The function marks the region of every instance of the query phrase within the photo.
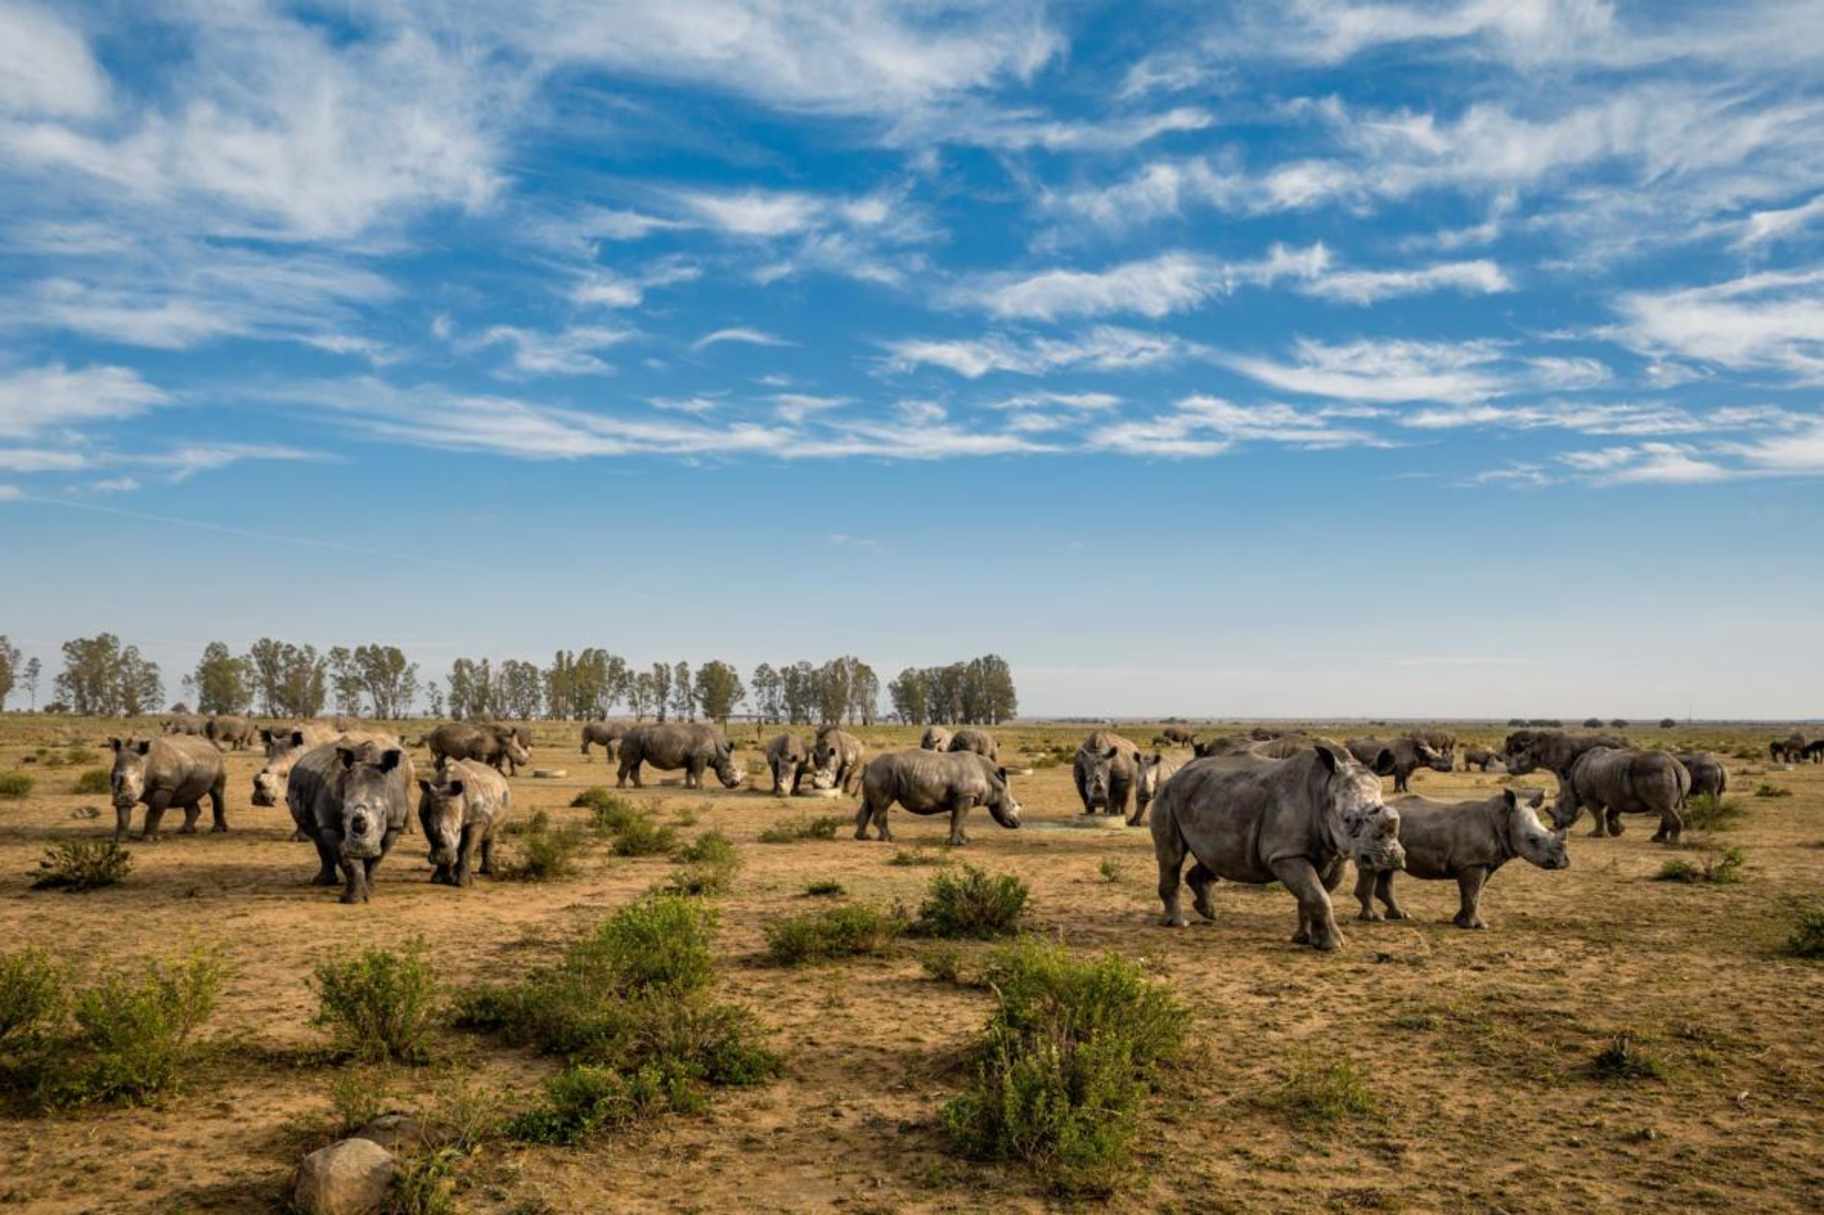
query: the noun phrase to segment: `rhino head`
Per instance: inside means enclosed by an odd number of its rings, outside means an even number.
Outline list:
[[[1106,809],[1109,804],[1115,762],[1121,753],[1118,747],[1111,746],[1103,750],[1085,750],[1080,753],[1083,760],[1081,767],[1084,791],[1089,810]]]
[[[1163,769],[1164,759],[1160,752],[1156,751],[1152,754],[1139,756],[1135,786],[1136,810],[1136,819],[1144,814],[1151,801],[1157,795]]]
[[[1523,775],[1534,771],[1540,766],[1536,736],[1528,731],[1509,735],[1500,757],[1510,774]]]
[[[1421,741],[1416,744],[1415,751],[1422,763],[1433,771],[1448,772],[1453,771],[1453,760],[1450,754]]]
[[[458,771],[440,763],[435,772],[433,780],[420,779],[418,783],[422,794],[421,819],[426,832],[430,863],[435,866],[449,866],[457,863],[462,829],[466,817],[467,803],[465,783]]]
[[[1523,802],[1512,788],[1504,790],[1502,813],[1505,820],[1507,845],[1516,854],[1530,863],[1548,870],[1569,868],[1570,862],[1567,843],[1568,824],[1560,825],[1557,830],[1548,830],[1540,821],[1536,812],[1544,803],[1544,791],[1534,791],[1531,798]]]
[[[1399,811],[1383,803],[1381,777],[1346,753],[1321,744],[1315,747],[1318,760],[1318,774],[1322,782],[1318,808],[1328,824],[1338,848],[1355,859],[1359,867],[1393,871],[1405,868],[1405,852],[1398,839]],[[1379,759],[1391,759],[1384,750]]]
[[[302,731],[261,729],[261,735],[265,743],[267,762],[253,778],[252,804],[264,807],[277,806],[284,800],[290,770],[304,747],[305,738]]]
[[[383,854],[385,838],[389,830],[394,792],[392,774],[402,760],[403,752],[397,748],[389,748],[376,754],[371,744],[358,747],[346,745],[337,748],[340,769],[337,778],[337,789],[342,803],[343,853],[350,858],[375,858]]]
[[[725,788],[733,789],[739,787],[743,781],[743,775],[734,762],[732,745],[725,742],[718,745],[711,763],[718,778]]]
[[[528,748],[521,743],[514,728],[509,726],[495,726],[493,731],[503,754],[515,765],[528,765],[532,761]]]
[[[129,808],[137,804],[144,796],[146,780],[146,758],[151,746],[150,740],[112,738],[110,742],[115,756],[110,776],[110,785],[113,803],[117,809]]]
[[[1021,807],[1012,791],[1005,767],[995,768],[986,805],[991,816],[1002,827],[1016,829],[1021,825]]]

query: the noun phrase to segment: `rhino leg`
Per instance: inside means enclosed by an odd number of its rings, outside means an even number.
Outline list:
[[[213,824],[212,833],[226,833],[229,829],[225,813],[224,779],[216,782],[209,792]]]
[[[964,821],[970,807],[970,803],[960,798],[952,799],[950,810],[950,828],[947,844],[952,847],[961,846],[968,842],[968,838],[963,828]]]
[[[338,901],[346,906],[366,901],[365,881],[366,875],[364,864],[359,859],[349,858],[341,862],[340,867],[344,876],[344,890]]]
[[[1188,923],[1181,908],[1181,872],[1187,850],[1181,835],[1172,824],[1162,824],[1156,821],[1153,825],[1156,858],[1158,867],[1158,893],[1163,906],[1163,925],[1170,927],[1184,927]]]
[[[129,833],[133,809],[131,805],[123,807],[116,805],[117,823],[114,838],[116,843],[123,841]]]
[[[158,841],[160,823],[169,804],[169,794],[160,792],[150,795],[146,802],[146,812],[142,828],[141,838],[144,842],[153,843]]]
[[[685,771],[684,787],[688,789],[702,789],[702,778],[705,765],[701,759],[692,759],[687,763]]]
[[[1479,915],[1479,900],[1489,872],[1486,867],[1478,866],[1464,870],[1458,877],[1460,896],[1460,909],[1452,922],[1461,929],[1485,929],[1486,925]]]
[[[197,824],[201,815],[200,799],[187,804],[182,807],[185,817],[183,825],[179,830],[179,834],[195,834],[197,830]]]
[[[480,844],[480,830],[476,824],[464,828],[457,861],[453,872],[454,884],[459,887],[473,886],[476,855]]]
[[[430,880],[432,884],[452,885],[454,881],[448,865],[435,865]]]
[[[1185,879],[1193,895],[1193,907],[1203,919],[1212,921],[1216,919],[1215,911],[1210,899],[1211,888],[1219,881],[1216,875],[1199,861],[1194,860],[1192,866]]]
[[[493,835],[491,825],[489,829],[482,837],[480,843],[480,860],[479,873],[488,876],[493,876],[495,872],[493,861]]]
[[[1392,870],[1383,870],[1378,872],[1375,887],[1375,895],[1386,908],[1385,918],[1389,920],[1404,920],[1409,918],[1394,896],[1393,887],[1396,871]]]
[[[1359,921],[1374,922],[1382,920],[1384,916],[1373,906],[1373,899],[1377,889],[1379,874],[1376,870],[1358,867],[1358,874],[1354,894],[1360,904]]]
[[[1625,829],[1619,811],[1611,808],[1606,811],[1606,824],[1607,834],[1612,837],[1618,837],[1622,835]]]
[[[335,886],[339,880],[337,874],[340,836],[330,828],[322,828],[313,839],[318,852],[321,867],[318,874],[313,878],[311,884],[317,886]]]
[[[1343,942],[1343,937],[1336,923],[1330,899],[1314,866],[1304,857],[1292,857],[1273,862],[1269,865],[1276,876],[1298,900],[1300,926],[1292,941],[1297,944],[1308,944],[1322,951],[1336,950]]]
[[[631,763],[623,757],[617,776],[617,787],[625,787],[630,777],[634,788],[643,788],[640,776],[640,762],[636,760]]]
[[[1074,783],[1080,800],[1083,806],[1083,812],[1086,817],[1095,812],[1086,782],[1080,770],[1074,770],[1073,775]]]

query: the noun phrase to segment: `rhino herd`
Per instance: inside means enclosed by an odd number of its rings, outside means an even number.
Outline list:
[[[1619,736],[1518,729],[1496,750],[1466,746],[1464,768],[1501,765],[1517,776],[1543,769],[1557,777],[1558,796],[1548,809],[1542,791],[1444,803],[1409,794],[1409,779],[1418,770],[1452,771],[1458,740],[1442,731],[1345,741],[1268,730],[1204,739],[1172,726],[1153,739],[1150,751],[1108,729],[1091,732],[1075,750],[1071,776],[1085,816],[1121,817],[1152,832],[1165,925],[1184,926],[1181,886],[1190,886],[1192,908],[1206,920],[1217,916],[1209,894],[1216,883],[1283,884],[1297,902],[1295,942],[1328,951],[1343,942],[1331,900],[1352,860],[1361,920],[1404,919],[1396,879],[1455,880],[1461,897],[1456,926],[1481,929],[1481,892],[1495,872],[1515,858],[1550,871],[1569,867],[1568,830],[1587,812],[1596,837],[1621,835],[1623,814],[1653,815],[1657,842],[1677,844],[1690,797],[1724,793],[1728,773],[1713,754],[1636,749]],[[226,831],[224,750],[263,745],[266,760],[253,779],[252,804],[289,808],[297,840],[314,844],[319,862],[314,884],[341,887],[345,904],[371,899],[375,871],[412,823],[413,786],[434,883],[460,888],[494,872],[495,837],[512,813],[508,777],[531,760],[529,729],[509,723],[445,723],[411,742],[343,721],[260,728],[240,717],[174,718],[156,739],[112,739],[116,840],[126,837],[134,807],[146,805],[143,839],[155,841],[168,808],[184,810],[183,832],[195,832],[205,797],[218,832]],[[918,748],[868,756],[861,739],[833,724],[807,737],[787,731],[765,742],[763,754],[773,796],[791,796],[811,788],[859,795],[854,838],[890,840],[889,811],[948,816],[950,845],[966,844],[965,819],[978,806],[1004,829],[1021,826],[1021,810],[992,734],[977,728],[927,728]],[[625,724],[590,721],[582,727],[582,754],[599,745],[618,766],[617,785],[641,787],[644,768],[682,772],[685,787],[701,788],[708,772],[730,790],[744,783],[731,742],[714,725],[680,722]],[[1772,743],[1773,755],[1797,761],[1824,756],[1824,743],[1795,736]],[[421,777],[409,753],[417,745],[429,751],[430,764]],[[1190,747],[1194,757],[1176,767],[1163,752]],[[1384,776],[1394,777],[1394,800],[1382,798]]]

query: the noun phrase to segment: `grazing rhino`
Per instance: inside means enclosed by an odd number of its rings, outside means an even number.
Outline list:
[[[527,723],[519,722],[502,722],[496,721],[488,723],[491,727],[508,731],[523,750],[527,752],[529,757],[533,744],[531,727]]]
[[[861,774],[866,749],[860,739],[834,725],[827,725],[818,730],[810,758],[814,787],[820,789],[834,788],[846,794]]]
[[[788,732],[772,739],[765,747],[765,760],[773,778],[772,796],[779,797],[795,795],[799,792],[803,774],[809,763],[809,752],[800,737]]]
[[[1426,730],[1413,731],[1409,736],[1422,742],[1454,761],[1454,754],[1459,741],[1453,732],[1435,728]]]
[[[631,776],[634,788],[642,787],[640,770],[643,763],[662,770],[685,769],[685,788],[701,789],[704,770],[713,769],[724,786],[731,789],[740,786],[743,778],[732,759],[733,748],[718,729],[708,724],[675,722],[637,725],[623,736],[620,745],[617,787],[624,787]]]
[[[295,762],[309,750],[338,736],[335,731],[316,723],[303,723],[295,725],[261,729],[259,733],[265,748],[266,763],[253,777],[252,805],[265,807],[277,806],[284,800],[290,771]]]
[[[1166,726],[1161,731],[1161,735],[1169,744],[1182,747],[1194,747],[1196,740],[1194,732],[1177,726]]]
[[[1785,739],[1773,739],[1769,745],[1770,759],[1774,762],[1795,762],[1803,757],[1804,748],[1806,744],[1803,736],[1795,734]]]
[[[519,741],[512,726],[489,723],[445,723],[437,727],[421,740],[429,749],[434,759],[469,759],[489,764],[499,771],[516,773],[518,765],[530,763],[530,753]]]
[[[204,727],[205,736],[223,750],[239,750],[245,747],[251,747],[259,734],[253,723],[244,717],[236,715],[217,715],[209,718]]]
[[[206,737],[207,719],[201,715],[191,714],[181,714],[161,721],[161,733],[167,736],[191,736]]]
[[[1471,746],[1464,751],[1465,771],[1473,767],[1478,768],[1484,773],[1488,772],[1491,765],[1500,762],[1500,757],[1497,753],[1479,746]]]
[[[1394,757],[1393,775],[1395,793],[1408,792],[1411,774],[1422,767],[1441,772],[1451,772],[1453,765],[1451,757],[1417,737],[1409,736],[1390,741],[1373,738],[1357,738],[1348,740],[1346,747],[1355,758],[1366,765],[1372,765],[1382,751],[1390,751]]]
[[[1594,747],[1629,748],[1629,742],[1620,736],[1591,734],[1570,735],[1561,731],[1528,729],[1510,733],[1504,741],[1501,757],[1509,772],[1516,775],[1524,775],[1542,767],[1554,773],[1562,786],[1578,757]]]
[[[225,815],[225,769],[222,754],[208,739],[175,733],[154,739],[110,739],[115,758],[110,775],[111,794],[117,817],[114,839],[118,842],[127,836],[134,806],[142,802],[147,806],[141,835],[146,842],[157,842],[163,813],[171,806],[182,807],[186,817],[180,833],[195,834],[202,797],[210,798],[215,833],[229,830]]]
[[[995,821],[1005,828],[1018,829],[1021,810],[1002,768],[978,753],[963,751],[936,753],[921,749],[882,754],[867,763],[862,776],[862,804],[857,813],[855,839],[864,841],[870,820],[875,824],[878,840],[892,840],[887,814],[895,801],[909,813],[921,815],[950,814],[949,845],[960,846],[968,842],[962,825],[969,810],[976,805],[985,806]]]
[[[949,750],[952,737],[950,730],[932,724],[924,729],[920,742],[920,748],[928,751],[945,752]]]
[[[1287,732],[1258,726],[1251,729],[1249,733],[1250,740],[1257,742],[1268,742],[1285,736]]]
[[[1457,880],[1461,906],[1452,923],[1463,929],[1487,928],[1479,913],[1479,901],[1486,882],[1505,862],[1518,857],[1549,871],[1570,866],[1565,830],[1547,831],[1535,812],[1544,802],[1544,791],[1535,791],[1530,801],[1521,801],[1512,788],[1488,799],[1446,803],[1415,796],[1398,799],[1393,804],[1400,817],[1399,839],[1405,852],[1405,872],[1422,880]],[[1394,870],[1359,866],[1355,894],[1361,905],[1360,920],[1377,921],[1384,917],[1373,905],[1376,898],[1386,907],[1385,919],[1398,920],[1409,918],[1393,897]]]
[[[582,740],[581,753],[586,757],[590,755],[591,744],[601,745],[608,760],[617,758],[619,741],[625,734],[629,727],[622,723],[601,721],[583,723],[581,736]]]
[[[1802,750],[1802,757],[1810,762],[1824,764],[1824,737],[1807,743]]]
[[[998,744],[991,734],[986,731],[970,727],[965,727],[956,731],[949,742],[948,749],[951,753],[964,752],[973,752],[998,763]]]
[[[1138,773],[1139,748],[1131,741],[1115,733],[1099,730],[1091,733],[1077,749],[1073,762],[1073,778],[1085,814],[1125,815]]]
[[[508,783],[495,769],[475,761],[446,759],[438,762],[430,780],[420,779],[419,819],[429,846],[429,862],[435,867],[430,881],[464,888],[473,884],[473,873],[493,876],[493,846],[495,834],[510,813],[511,791]]]
[[[1150,755],[1139,755],[1134,785],[1135,809],[1127,821],[1129,826],[1139,826],[1146,820],[1150,804],[1156,797],[1163,782],[1171,776],[1175,769],[1167,765],[1162,754],[1156,751]]]
[[[1677,760],[1684,765],[1690,776],[1690,797],[1707,796],[1720,799],[1727,790],[1727,770],[1718,757],[1708,752],[1685,752],[1676,755]]]
[[[1232,735],[1223,735],[1215,738],[1197,741],[1192,745],[1195,758],[1205,758],[1215,756],[1232,754],[1246,749],[1251,740]]]
[[[1597,822],[1591,836],[1619,836],[1623,830],[1619,816],[1623,813],[1648,813],[1660,815],[1660,826],[1652,841],[1676,845],[1682,832],[1681,812],[1686,806],[1692,777],[1683,764],[1667,753],[1596,746],[1579,754],[1567,778],[1560,781],[1559,796],[1552,813],[1555,827],[1569,828],[1587,807]]]
[[[1209,897],[1210,885],[1221,878],[1253,885],[1281,880],[1298,901],[1298,927],[1292,941],[1331,951],[1343,944],[1328,892],[1340,884],[1346,858],[1374,868],[1397,869],[1404,864],[1398,811],[1383,803],[1379,776],[1332,742],[1319,742],[1290,758],[1268,763],[1251,757],[1218,757],[1192,761],[1167,780],[1153,803],[1150,815],[1166,926],[1180,927],[1187,923],[1180,905],[1180,874],[1187,854],[1195,861],[1188,877],[1196,910],[1206,919],[1216,918]],[[1392,756],[1378,757],[1384,770],[1391,770]]]
[[[298,831],[314,841],[321,866],[312,885],[335,886],[339,869],[345,887],[339,901],[347,905],[370,900],[375,872],[407,824],[415,768],[401,743],[386,736],[353,734],[310,749],[291,767],[285,796]]]

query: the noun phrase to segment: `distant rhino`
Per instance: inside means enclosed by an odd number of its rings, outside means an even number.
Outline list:
[[[1452,771],[1452,762],[1449,756],[1417,737],[1406,737],[1388,741],[1372,738],[1349,739],[1346,745],[1358,761],[1371,766],[1376,763],[1381,752],[1388,751],[1394,756],[1393,772],[1395,793],[1408,792],[1411,774],[1422,767],[1441,772]]]
[[[1247,756],[1194,759],[1165,782],[1150,811],[1165,925],[1179,927],[1186,923],[1180,904],[1180,873],[1187,854],[1194,862],[1188,878],[1196,911],[1208,920],[1216,917],[1208,892],[1218,878],[1256,885],[1280,880],[1299,902],[1298,927],[1292,941],[1331,951],[1343,943],[1328,892],[1339,885],[1347,858],[1374,868],[1397,869],[1404,865],[1397,810],[1382,803],[1380,778],[1339,746],[1321,741],[1290,758],[1270,762]]]
[[[1073,760],[1073,779],[1085,814],[1126,815],[1138,772],[1139,749],[1134,743],[1115,733],[1099,730],[1090,734],[1079,746]]]
[[[1434,728],[1425,730],[1412,731],[1409,736],[1422,742],[1454,761],[1454,753],[1458,743],[1457,736],[1451,731]]]
[[[920,745],[921,749],[940,752],[945,752],[949,750],[952,736],[950,731],[940,726],[932,725],[926,727],[921,737]]]
[[[792,796],[799,792],[803,774],[809,764],[809,751],[799,736],[787,731],[767,743],[764,753],[768,769],[773,778],[772,795],[778,797]]]
[[[1500,756],[1495,752],[1479,746],[1471,746],[1464,751],[1465,771],[1472,767],[1477,768],[1484,773],[1488,772],[1491,765],[1500,762]]]
[[[1135,809],[1127,821],[1129,826],[1138,826],[1146,821],[1150,804],[1155,800],[1162,785],[1176,770],[1167,764],[1162,754],[1156,751],[1149,755],[1138,756],[1137,769],[1134,785]]]
[[[617,757],[619,741],[625,734],[629,727],[623,723],[600,721],[583,723],[581,734],[581,754],[588,757],[592,743],[601,746],[610,761]]]
[[[204,724],[204,736],[224,750],[236,750],[252,746],[259,735],[256,726],[246,718],[236,715],[217,715],[209,718]]]
[[[1807,742],[1802,751],[1802,757],[1810,762],[1824,764],[1824,738]]]
[[[1412,878],[1458,881],[1461,907],[1452,922],[1467,930],[1487,927],[1479,914],[1479,901],[1485,882],[1509,860],[1518,857],[1546,870],[1564,869],[1570,865],[1564,830],[1547,831],[1534,812],[1543,802],[1544,792],[1536,790],[1530,802],[1521,802],[1512,788],[1488,799],[1446,803],[1415,796],[1398,799],[1393,804],[1400,817],[1399,838],[1405,853],[1405,870]],[[1374,922],[1384,917],[1372,906],[1376,897],[1386,907],[1386,919],[1399,920],[1409,918],[1393,897],[1394,870],[1359,866],[1355,894],[1361,905],[1360,919]]]
[[[950,740],[948,750],[953,753],[969,751],[981,755],[990,760],[998,762],[998,745],[992,735],[984,730],[969,727],[965,727],[956,731]]]
[[[1249,739],[1233,735],[1224,735],[1213,738],[1199,740],[1192,744],[1195,758],[1205,758],[1214,756],[1232,754],[1246,749],[1250,743]]]
[[[345,888],[339,902],[351,904],[370,900],[375,872],[406,826],[415,771],[409,756],[398,740],[387,736],[350,734],[311,749],[291,767],[285,798],[299,832],[314,841],[321,866],[313,885],[335,886],[339,867]]]
[[[141,836],[148,842],[157,842],[163,813],[171,806],[182,807],[186,817],[180,833],[193,834],[200,815],[200,801],[205,795],[210,799],[215,833],[229,830],[225,815],[225,769],[221,751],[206,739],[176,733],[155,739],[111,738],[114,759],[109,784],[117,817],[115,841],[123,840],[129,831],[133,807],[142,802],[147,806]]]
[[[1630,745],[1625,738],[1613,735],[1591,734],[1571,735],[1561,731],[1528,729],[1510,733],[1504,742],[1501,757],[1509,772],[1516,775],[1523,775],[1542,767],[1554,772],[1561,784],[1569,778],[1570,769],[1580,755],[1594,747],[1626,748]]]
[[[207,719],[201,715],[191,714],[180,714],[163,720],[161,724],[161,731],[165,736],[181,735],[206,737]]]
[[[896,802],[910,813],[921,815],[950,814],[949,844],[956,847],[968,843],[963,824],[969,809],[983,805],[998,824],[1009,829],[1020,827],[1020,807],[1001,768],[976,752],[957,751],[938,753],[922,749],[881,754],[867,763],[862,776],[862,804],[857,814],[855,838],[864,841],[869,823],[875,824],[878,840],[892,840],[887,813]]]
[[[1770,758],[1776,762],[1798,762],[1805,758],[1809,744],[1802,734],[1794,733],[1786,738],[1773,740],[1769,746]]]
[[[671,722],[635,725],[620,741],[617,787],[624,787],[631,777],[634,788],[642,787],[640,772],[643,763],[662,770],[685,769],[685,788],[701,789],[703,772],[713,769],[724,786],[731,789],[739,786],[744,779],[732,760],[733,747],[717,728],[707,724]]]
[[[428,861],[433,865],[432,883],[461,887],[471,886],[474,873],[493,876],[493,840],[511,809],[511,789],[497,770],[472,760],[439,760],[429,780],[420,779],[419,819],[429,846]]]
[[[1165,726],[1159,734],[1172,745],[1184,747],[1193,747],[1196,741],[1195,732],[1176,726]]]
[[[1704,796],[1721,798],[1727,790],[1727,771],[1720,759],[1708,752],[1686,752],[1675,755],[1679,762],[1684,765],[1690,775],[1690,793],[1691,797]]]
[[[834,725],[826,725],[818,731],[812,748],[811,763],[814,787],[821,789],[834,788],[846,794],[851,786],[861,775],[865,749],[860,739]]]
[[[1660,816],[1660,826],[1652,841],[1676,845],[1683,830],[1681,814],[1687,803],[1692,775],[1679,760],[1663,752],[1597,747],[1581,752],[1560,786],[1559,797],[1553,809],[1554,826],[1565,829],[1574,824],[1587,807],[1597,823],[1591,836],[1619,836],[1623,830],[1619,816],[1624,813],[1648,813]]]
[[[433,730],[421,740],[429,749],[434,759],[468,759],[490,764],[499,771],[516,773],[518,765],[531,763],[530,752],[520,743],[514,726],[490,723],[444,723]]]

